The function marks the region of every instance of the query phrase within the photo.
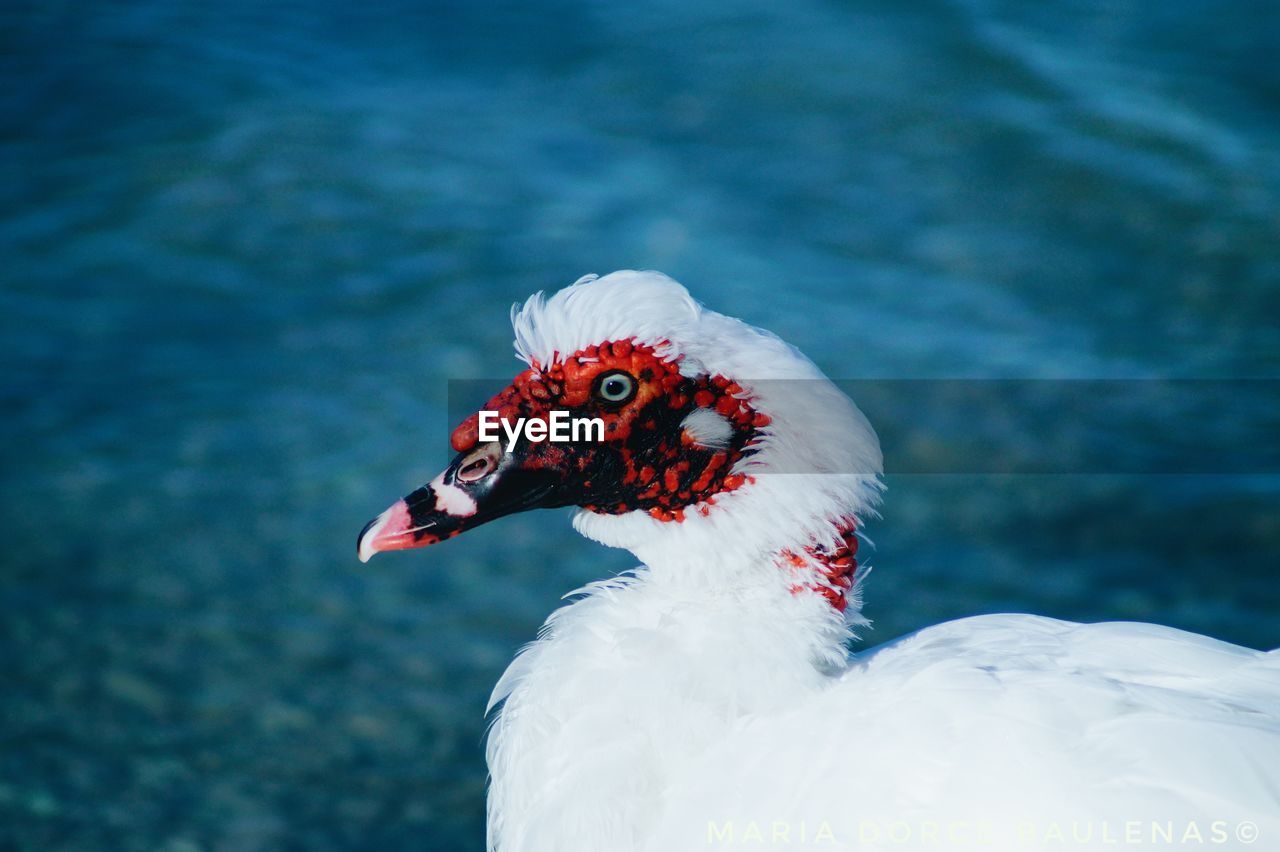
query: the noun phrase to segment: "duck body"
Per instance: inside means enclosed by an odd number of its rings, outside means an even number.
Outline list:
[[[741,601],[725,601],[722,608],[652,590],[643,571],[638,579],[602,585],[557,614],[501,681],[494,700],[506,702],[490,733],[490,823],[495,849],[509,850],[592,849],[642,850],[749,849],[776,846],[848,850],[1112,848],[1129,834],[1156,846],[1167,834],[1191,844],[1198,833],[1214,848],[1248,849],[1248,825],[1264,836],[1280,837],[1280,652],[1261,653],[1165,627],[1130,623],[1077,624],[1029,615],[988,615],[945,623],[852,656],[842,668],[813,663],[812,649],[761,611],[755,621],[744,614]]]
[[[1280,652],[1262,653],[1164,627],[1124,623],[1082,625],[1027,615],[990,615],[941,624],[859,654],[848,651],[861,617],[857,530],[879,501],[881,456],[874,430],[857,409],[808,359],[776,336],[702,307],[676,282],[658,273],[622,272],[582,280],[547,299],[539,294],[512,311],[517,353],[529,366],[487,406],[505,418],[548,419],[556,409],[604,421],[604,441],[554,446],[523,441],[506,448],[479,440],[475,414],[452,434],[457,457],[444,472],[370,522],[359,536],[358,555],[434,544],[506,514],[531,508],[577,505],[574,525],[585,537],[630,551],[643,563],[631,573],[588,585],[556,612],[500,679],[490,703],[488,845],[493,852],[675,852],[712,849],[986,850],[1111,849],[1121,845],[1280,848]]]

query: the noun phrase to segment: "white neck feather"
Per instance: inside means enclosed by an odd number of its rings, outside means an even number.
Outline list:
[[[819,689],[842,652],[848,628],[837,612],[817,594],[792,594],[782,582],[752,584],[711,593],[672,580],[677,574],[640,568],[632,576],[591,584],[581,599],[551,615],[541,637],[518,656],[496,687],[492,701],[506,701],[490,732],[487,755],[491,776],[488,806],[491,848],[505,852],[556,852],[567,849],[603,849],[624,852],[641,848],[642,829],[658,819],[668,778],[678,775],[681,763],[702,753],[735,720],[786,706],[803,692]]]

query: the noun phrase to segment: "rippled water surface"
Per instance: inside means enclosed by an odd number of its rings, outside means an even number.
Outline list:
[[[0,594],[0,846],[36,849],[480,849],[483,837],[482,708],[492,682],[566,590],[632,565],[630,556],[579,540],[557,512],[510,518],[435,550],[356,564],[352,544],[364,520],[431,474],[442,458],[447,380],[510,375],[509,303],[591,271],[653,266],[679,277],[708,305],[778,331],[838,378],[1280,378],[1280,21],[1271,2],[869,2],[603,4],[213,3],[7,3],[0,15],[0,255],[2,558]],[[1074,619],[1156,619],[1255,646],[1280,645],[1280,476],[1270,473],[892,474],[866,594],[873,643],[948,617],[1012,608]],[[1079,438],[1107,443],[1113,456],[1202,423],[1170,414]],[[1205,435],[1267,434],[1247,404],[1228,408]],[[924,450],[945,458],[967,425],[955,415]],[[1045,434],[1076,436],[1070,410],[1038,412]]]

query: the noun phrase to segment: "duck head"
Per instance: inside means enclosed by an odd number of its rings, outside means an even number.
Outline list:
[[[630,549],[651,565],[698,558],[704,564],[731,554],[737,558],[846,546],[856,517],[872,505],[879,488],[880,450],[873,430],[849,400],[803,355],[771,334],[701,307],[678,282],[658,273],[625,271],[599,278],[590,275],[548,298],[539,293],[511,311],[517,355],[527,366],[511,383],[455,429],[450,440],[457,455],[444,471],[365,525],[356,544],[362,562],[379,552],[432,545],[504,515],[535,508],[578,506],[575,525],[585,536]],[[567,440],[551,440],[558,429]]]

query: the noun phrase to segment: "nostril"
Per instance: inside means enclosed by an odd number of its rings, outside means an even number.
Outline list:
[[[473,459],[462,466],[456,474],[456,479],[463,482],[474,482],[488,475],[496,466],[492,457],[486,454]]]
[[[471,484],[483,479],[493,473],[498,469],[502,453],[500,445],[495,441],[481,446],[471,451],[456,462],[457,466],[446,478],[447,482],[454,483]]]

